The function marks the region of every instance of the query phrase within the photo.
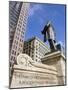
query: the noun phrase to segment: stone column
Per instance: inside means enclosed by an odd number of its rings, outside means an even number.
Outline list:
[[[58,81],[58,85],[65,85],[66,84],[65,80],[66,82],[65,77],[66,77],[65,72],[65,59],[66,61],[65,57],[61,51],[54,51],[56,52],[49,53],[44,56],[41,60],[43,64],[47,64],[47,65],[56,67],[56,68],[58,75],[58,79],[57,77]]]

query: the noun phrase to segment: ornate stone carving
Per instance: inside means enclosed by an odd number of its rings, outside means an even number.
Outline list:
[[[17,60],[17,64],[19,65],[28,66],[31,61],[32,63],[32,58],[26,54],[22,54],[22,53],[18,55]]]

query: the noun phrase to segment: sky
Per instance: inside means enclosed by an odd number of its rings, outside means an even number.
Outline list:
[[[28,20],[26,30],[27,28],[25,36],[25,40],[26,40],[35,36],[42,40],[44,39],[44,37],[41,33],[41,32],[48,21],[52,21],[51,22],[55,30],[56,34],[56,41],[62,43],[64,46],[65,44],[65,30],[66,32],[65,27],[65,5],[55,4],[45,4],[31,3],[30,6]]]

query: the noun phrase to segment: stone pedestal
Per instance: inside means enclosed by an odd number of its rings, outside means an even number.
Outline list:
[[[24,54],[20,54],[17,59],[17,65],[14,65],[13,70],[13,74],[10,86],[10,88],[17,88],[30,87],[45,86],[52,86],[61,85],[65,85],[65,57],[61,54],[62,53],[58,51],[53,53],[51,53],[44,56],[46,57],[42,58],[42,61],[44,64],[36,62],[33,62],[33,61],[29,56]]]
[[[41,59],[42,63],[46,65],[53,66],[56,68],[58,75],[58,84],[61,85],[65,85],[66,84],[65,80],[66,82],[65,78],[66,80],[65,75],[65,57],[61,51],[54,51],[56,52],[49,53],[46,55]]]

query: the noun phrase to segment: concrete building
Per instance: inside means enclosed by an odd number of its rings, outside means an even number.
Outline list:
[[[28,15],[28,11],[29,9],[30,3],[26,3],[14,1],[9,1],[9,40],[10,38],[9,43],[10,43],[9,48],[10,52],[9,50],[10,54],[10,64],[12,64],[16,63],[16,59],[20,52],[21,53],[22,53],[23,43],[24,43],[24,39],[26,28]]]
[[[36,61],[40,62],[42,57],[48,52],[51,50],[46,46],[48,45],[44,44],[44,42],[39,39],[40,38],[34,37],[24,42],[24,47],[23,52],[27,54],[32,57],[33,60]]]

